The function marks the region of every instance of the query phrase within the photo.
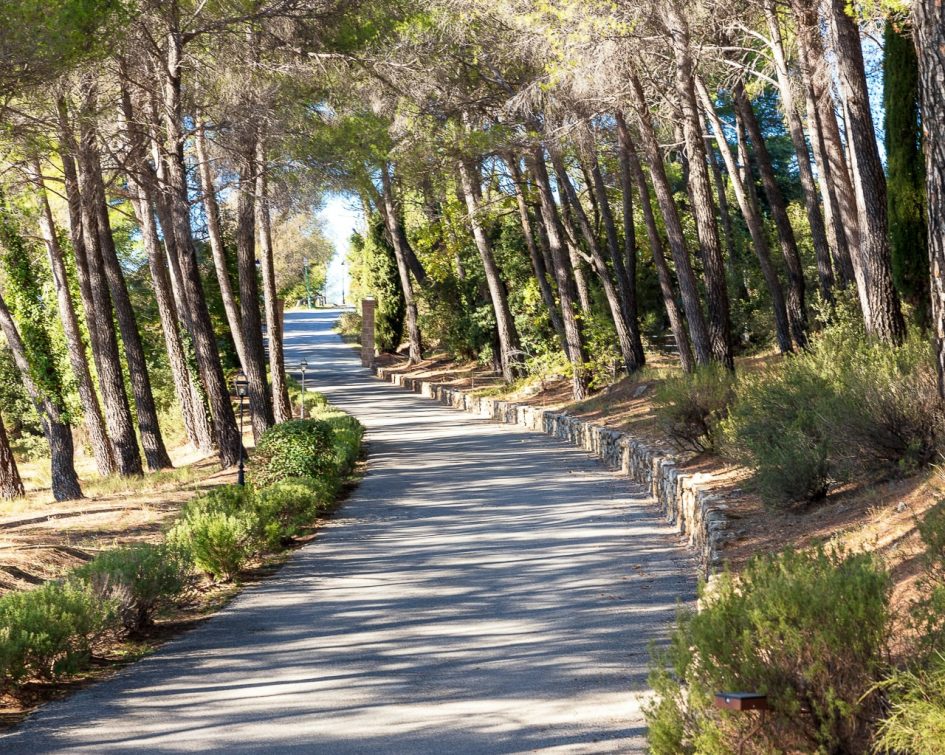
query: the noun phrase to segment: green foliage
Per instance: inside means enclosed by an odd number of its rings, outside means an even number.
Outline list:
[[[114,603],[123,626],[130,631],[135,631],[152,623],[155,611],[163,604],[174,598],[184,589],[187,579],[187,566],[179,553],[163,545],[142,544],[106,551],[98,555],[93,561],[74,570],[74,577],[87,585],[92,592],[101,599]]]
[[[260,437],[250,465],[253,483],[259,488],[288,477],[317,477],[330,470],[333,439],[333,430],[330,424],[314,419],[288,421],[274,426]]]
[[[876,748],[881,752],[910,753],[917,755],[938,755],[942,750],[942,744],[945,740],[945,655],[936,652],[929,667],[918,671],[903,670],[894,673],[884,686],[888,697],[888,713],[879,726]]]
[[[9,593],[0,598],[0,690],[11,692],[15,685],[27,677],[54,679],[82,668],[89,660],[92,644],[106,628],[113,613],[113,605],[108,601],[103,601],[78,584],[69,581],[47,583],[33,590]]]
[[[809,350],[786,359],[777,368],[741,379],[728,418],[721,423],[728,454],[754,471],[754,480],[763,496],[772,503],[813,500],[825,494],[833,482],[856,477],[881,479],[909,473],[934,461],[941,449],[942,405],[937,393],[935,367],[928,341],[914,332],[900,348],[868,340],[859,321],[840,309],[832,324],[812,339]]]
[[[336,490],[333,480],[321,478],[290,478],[273,484],[256,492],[253,500],[254,514],[261,539],[268,549],[273,550],[284,544],[315,520],[318,514],[328,508],[334,499]]]
[[[914,43],[910,35],[899,27],[901,22],[890,19],[885,24],[883,51],[883,91],[885,144],[887,157],[887,197],[893,274],[897,289],[912,307],[917,322],[924,326],[929,323],[930,313],[928,249],[925,202],[925,169],[919,113],[918,64]]]
[[[362,320],[361,315],[355,312],[344,312],[340,317],[337,325],[338,331],[344,339],[354,342],[360,342],[362,327]]]
[[[183,554],[199,569],[217,579],[232,580],[257,552],[260,546],[259,532],[260,528],[253,509],[251,488],[231,485],[221,487],[189,501],[183,509],[181,515],[168,534],[167,541],[170,546]]]
[[[890,624],[889,605],[891,579],[876,556],[820,550],[809,553],[788,551],[778,556],[755,558],[738,578],[726,572],[701,591],[701,611],[681,611],[668,649],[656,654],[651,680],[657,695],[645,711],[653,753],[729,753],[737,750],[739,742],[750,741],[762,751],[862,752],[868,737],[867,719],[874,714],[879,700],[874,687],[881,677]],[[764,719],[729,714],[714,708],[713,697],[719,690],[766,693],[771,710]]]
[[[356,233],[352,235],[349,256],[363,271],[363,293],[373,295],[377,301],[375,313],[375,344],[380,352],[394,352],[400,344],[403,336],[406,308],[394,251],[386,237],[384,222],[376,213],[369,220],[366,238]]]
[[[719,424],[728,414],[728,407],[733,399],[735,380],[732,372],[719,365],[706,365],[698,368],[693,372],[668,379],[658,386],[654,396],[657,416],[664,431],[677,446],[686,450],[707,451],[716,448],[720,433]]]

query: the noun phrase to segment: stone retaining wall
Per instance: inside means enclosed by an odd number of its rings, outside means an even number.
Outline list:
[[[720,549],[729,535],[725,506],[706,484],[708,476],[681,472],[676,459],[665,452],[651,447],[625,433],[579,419],[566,413],[485,397],[474,396],[463,390],[410,377],[389,368],[378,368],[374,370],[380,378],[448,406],[500,422],[544,433],[563,440],[594,455],[612,469],[618,469],[632,479],[648,488],[664,517],[684,536],[698,558],[702,575],[707,577],[720,565]]]

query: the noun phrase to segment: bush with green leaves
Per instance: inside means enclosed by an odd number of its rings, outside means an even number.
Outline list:
[[[319,513],[327,509],[335,498],[336,489],[333,480],[321,478],[290,478],[270,485],[256,492],[253,497],[253,506],[260,539],[268,549],[275,549],[284,544],[316,519]]]
[[[786,358],[775,368],[742,378],[727,418],[721,424],[726,452],[751,470],[760,493],[772,504],[813,500],[823,496],[832,484],[856,477],[877,480],[908,474],[932,462],[942,452],[943,407],[937,393],[935,365],[927,338],[915,332],[899,347],[868,340],[861,323],[839,312],[834,322],[812,339],[809,350]]]
[[[108,600],[103,601],[77,581],[47,583],[33,590],[8,593],[0,598],[0,690],[11,692],[17,683],[28,677],[51,680],[80,670],[89,660],[93,643],[108,627],[114,616],[114,605]]]
[[[329,423],[317,419],[289,420],[273,426],[260,436],[250,466],[252,483],[260,488],[288,477],[317,477],[332,471],[333,455],[333,429]]]
[[[720,436],[719,423],[728,415],[728,409],[734,395],[735,378],[732,372],[719,365],[708,365],[699,367],[691,373],[667,379],[657,386],[654,396],[657,417],[663,430],[675,445],[683,450],[702,451],[714,450]]]
[[[230,580],[237,575],[260,549],[260,527],[252,500],[252,488],[232,485],[221,487],[189,501],[184,507],[180,516],[168,534],[167,541],[170,546],[183,554],[199,569],[217,579]]]
[[[939,755],[945,742],[945,655],[939,652],[933,656],[929,665],[917,670],[901,670],[896,672],[884,683],[883,688],[888,697],[887,714],[879,725],[876,747],[878,752],[910,753],[917,755]]]
[[[114,604],[122,624],[127,631],[136,631],[152,623],[155,611],[162,605],[171,602],[186,587],[188,567],[182,555],[166,545],[139,544],[102,552],[90,562],[74,570],[73,577],[85,584],[95,595]]]
[[[865,752],[880,700],[875,686],[882,677],[889,632],[891,579],[879,560],[871,554],[849,554],[821,549],[811,552],[790,552],[753,560],[737,578],[726,572],[711,582],[711,590],[701,589],[701,611],[681,611],[668,649],[655,653],[651,683],[657,695],[645,710],[652,753],[731,753],[749,738],[758,751]],[[712,703],[719,691],[742,691],[766,694],[771,711],[762,719],[720,711]]]

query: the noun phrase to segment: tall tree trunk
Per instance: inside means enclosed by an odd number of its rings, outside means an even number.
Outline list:
[[[689,338],[682,314],[676,301],[672,276],[664,254],[662,238],[660,236],[651,202],[646,178],[628,131],[622,114],[618,114],[618,137],[620,141],[621,159],[626,161],[628,170],[636,185],[648,238],[670,327],[679,350],[681,366],[685,372],[690,372],[696,367]]]
[[[292,413],[285,373],[285,367],[282,326],[275,278],[267,174],[267,166],[263,141],[260,137],[257,143],[256,213],[258,228],[260,257],[262,268],[264,303],[272,389],[272,401],[274,418],[277,423],[291,419]]]
[[[776,227],[788,275],[789,282],[787,299],[788,315],[794,341],[801,349],[807,345],[807,321],[803,269],[796,241],[787,211],[787,204],[775,178],[770,155],[752,106],[745,92],[742,83],[738,82],[733,89],[735,104],[754,148],[755,160]]]
[[[585,161],[589,167],[591,195],[597,198],[597,205],[605,230],[608,252],[617,282],[622,314],[631,344],[633,360],[638,367],[646,362],[641,338],[635,285],[636,277],[636,264],[635,231],[633,221],[632,192],[623,191],[624,249],[620,246],[614,216],[607,193],[604,179],[596,153],[596,146],[592,140],[585,152]],[[632,267],[632,278],[628,267]]]
[[[472,183],[480,179],[465,159],[459,158],[457,164],[460,180],[460,192],[469,214],[469,220],[473,235],[483,266],[495,317],[500,350],[499,359],[503,379],[509,382],[515,379],[521,372],[518,336],[508,302],[507,292],[498,267],[495,261],[491,244],[480,220],[478,201],[479,189]]]
[[[945,86],[945,6],[938,0],[915,0],[913,7],[914,28],[919,68],[919,86],[922,109],[926,170],[928,240],[931,269],[931,316],[936,340],[935,349],[938,371],[940,395],[945,399],[945,101],[942,96]]]
[[[80,281],[80,290],[88,292],[88,299],[83,295],[87,324],[91,339],[94,360],[105,411],[105,418],[120,474],[124,476],[141,474],[143,470],[128,397],[126,393],[112,311],[112,303],[100,248],[101,240],[95,201],[95,162],[89,160],[89,153],[95,150],[94,133],[85,121],[90,115],[84,108],[82,113],[81,136],[77,149],[78,195],[83,243],[74,249]],[[83,275],[87,277],[87,283],[82,283]]]
[[[8,439],[2,416],[0,416],[0,499],[12,499],[24,495],[24,488]]]
[[[627,373],[631,374],[643,366],[634,348],[633,341],[628,324],[625,320],[624,311],[621,300],[602,254],[595,232],[585,212],[572,182],[566,171],[564,164],[559,152],[553,148],[549,148],[549,155],[557,177],[559,190],[563,192],[562,201],[569,204],[572,212],[577,221],[590,253],[592,265],[600,280],[615,328],[620,352]]]
[[[260,300],[256,269],[255,154],[256,139],[254,134],[241,156],[239,170],[239,184],[237,202],[237,256],[239,280],[241,325],[245,360],[243,367],[248,383],[248,393],[254,439],[258,441],[261,435],[274,424],[273,408],[266,376],[266,364],[260,312]]]
[[[160,429],[157,409],[154,401],[147,364],[134,312],[114,243],[99,158],[97,149],[90,149],[86,156],[90,182],[93,192],[87,199],[94,202],[99,234],[99,249],[123,343],[128,367],[129,379],[136,405],[138,426],[148,468],[152,471],[164,469],[172,466]]]
[[[217,202],[215,183],[206,145],[205,123],[200,120],[195,131],[195,144],[198,163],[202,197],[211,252],[227,321],[240,363],[245,368],[245,349],[242,333],[239,307],[234,294],[228,267],[219,206]]]
[[[630,78],[630,94],[639,125],[643,152],[652,179],[654,192],[662,215],[669,245],[674,262],[682,301],[694,352],[696,363],[700,365],[708,364],[712,358],[712,349],[706,324],[701,307],[697,283],[692,268],[687,246],[655,131],[639,80],[634,73]]]
[[[548,313],[550,321],[564,349],[566,338],[563,323],[548,276],[548,270],[544,256],[535,241],[527,202],[524,191],[524,181],[518,158],[511,154],[505,154],[503,158],[509,169],[525,243],[543,302]],[[540,229],[539,234],[545,231]]]
[[[901,343],[906,333],[897,293],[893,284],[888,236],[886,182],[871,115],[859,30],[852,18],[847,14],[845,0],[828,0],[827,4],[834,41],[839,73],[839,82],[847,113],[847,125],[854,168],[853,175],[860,239],[859,249],[853,250],[854,269],[860,289],[860,299],[867,330],[872,336],[890,343]]]
[[[545,230],[547,234],[553,269],[556,278],[565,334],[565,352],[572,366],[572,396],[576,401],[587,397],[586,355],[583,334],[575,310],[577,294],[564,239],[564,234],[555,204],[545,163],[545,156],[541,146],[535,146],[526,156],[526,163],[538,190]]]
[[[727,196],[723,172],[716,149],[707,148],[708,162],[716,195],[719,211],[719,215],[726,247],[729,282],[735,285],[736,289],[735,298],[744,300],[748,298],[732,221],[732,215]]]
[[[99,474],[104,477],[114,474],[117,470],[112,446],[109,440],[86,356],[86,351],[70,291],[64,256],[60,244],[48,199],[38,157],[33,157],[31,164],[32,179],[35,185],[41,231],[46,247],[69,359],[83,411],[84,424]]]
[[[818,268],[818,275],[822,296],[827,301],[832,301],[833,274],[830,249],[813,174],[810,157],[800,118],[794,100],[793,88],[789,77],[780,24],[773,0],[765,0],[764,10],[770,37],[782,109],[798,162],[799,175]]]
[[[754,250],[771,297],[775,320],[775,331],[781,353],[788,353],[792,351],[792,344],[789,318],[779,278],[771,261],[770,252],[762,221],[755,204],[749,201],[739,170],[729,144],[725,138],[722,125],[714,107],[712,99],[701,79],[696,79],[696,86],[714,133],[716,141],[731,178],[734,193],[750,234]]]
[[[916,322],[926,328],[930,322],[929,309],[928,247],[926,233],[925,202],[925,178],[919,115],[918,62],[915,49],[907,31],[896,28],[903,22],[890,19],[886,22],[884,37],[884,85],[885,143],[887,160],[890,245],[894,281],[904,300],[911,305]]]
[[[228,467],[237,464],[242,443],[225,379],[200,275],[196,251],[190,224],[188,190],[183,160],[183,145],[182,118],[180,102],[182,37],[178,31],[167,34],[167,59],[159,64],[163,74],[163,108],[165,139],[161,156],[168,188],[167,195],[175,243],[176,259],[171,260],[171,270],[181,283],[181,298],[188,308],[186,320],[190,325],[190,332],[201,377],[213,418],[221,466]]]
[[[400,230],[399,213],[395,202],[389,163],[384,163],[381,170],[382,186],[382,194],[379,208],[384,218],[394,251],[406,307],[406,319],[409,349],[409,361],[414,364],[422,360],[422,342],[419,328],[417,308],[404,245]]]
[[[701,248],[709,318],[709,334],[713,358],[730,369],[734,368],[728,295],[722,253],[708,173],[703,133],[694,88],[693,77],[694,73],[688,26],[675,5],[675,0],[665,3],[665,16],[671,37],[675,61],[676,85],[682,111],[685,148],[690,170],[689,184],[693,205],[693,212]]]

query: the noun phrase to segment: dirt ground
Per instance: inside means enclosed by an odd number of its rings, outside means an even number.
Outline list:
[[[738,467],[719,455],[679,451],[660,430],[653,398],[655,385],[672,372],[671,360],[659,355],[640,377],[625,378],[581,402],[572,401],[569,380],[562,376],[505,387],[496,375],[474,362],[456,363],[437,355],[408,369],[404,358],[385,355],[382,363],[416,377],[520,403],[551,408],[631,434],[680,458],[684,471],[700,474],[724,501],[735,537],[725,544],[722,554],[727,568],[736,570],[754,555],[776,552],[791,547],[801,549],[823,543],[835,543],[852,550],[866,549],[881,554],[891,569],[896,583],[893,598],[894,604],[906,601],[913,591],[922,551],[915,520],[945,496],[945,473],[938,467],[904,479],[867,484],[846,484],[830,491],[825,499],[808,506],[785,510],[766,506],[750,488],[749,470]],[[771,357],[766,355],[739,361],[739,370],[760,370]]]

